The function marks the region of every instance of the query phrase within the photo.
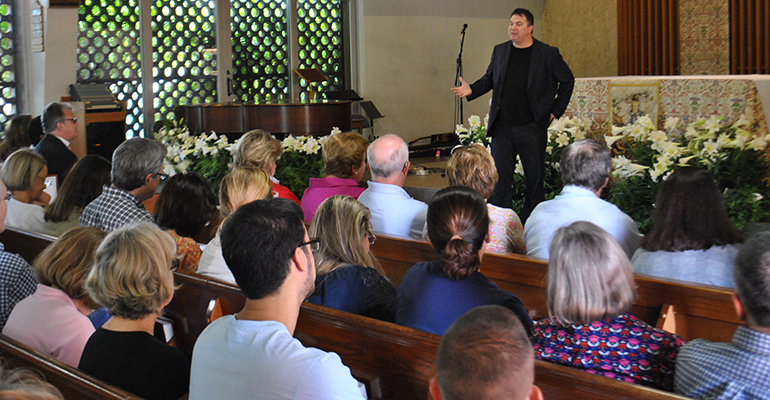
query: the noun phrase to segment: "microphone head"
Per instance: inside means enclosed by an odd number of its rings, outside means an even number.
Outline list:
[[[464,24],[463,25],[463,29],[466,29],[468,26],[468,24],[466,23]]]

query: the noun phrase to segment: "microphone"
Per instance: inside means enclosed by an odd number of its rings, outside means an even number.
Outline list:
[[[464,25],[463,23],[463,28],[461,32],[461,35],[465,35],[464,34],[468,26],[466,22]]]

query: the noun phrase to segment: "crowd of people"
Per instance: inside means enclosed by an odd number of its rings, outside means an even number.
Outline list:
[[[641,235],[634,221],[600,196],[609,181],[612,165],[608,147],[588,138],[567,146],[559,165],[565,189],[553,199],[539,203],[524,221],[512,209],[486,203],[499,179],[494,160],[482,145],[457,147],[447,165],[448,184],[427,203],[411,198],[403,188],[410,164],[407,144],[397,135],[384,135],[370,144],[357,133],[334,134],[323,144],[324,177],[312,179],[301,199],[273,178],[281,143],[264,130],[246,132],[234,152],[234,165],[214,195],[210,181],[194,171],[167,177],[163,171],[166,148],[158,141],[142,138],[128,139],[115,150],[111,161],[90,155],[66,165],[27,143],[7,155],[0,176],[0,224],[59,237],[31,265],[0,247],[0,327],[4,334],[118,387],[147,399],[177,399],[188,393],[192,399],[240,398],[263,392],[266,398],[363,398],[366,393],[337,355],[308,347],[293,338],[300,306],[304,301],[443,335],[430,392],[435,399],[498,398],[501,392],[517,398],[543,398],[533,381],[533,359],[547,360],[615,379],[694,396],[711,396],[727,391],[767,397],[770,391],[763,378],[770,363],[762,353],[770,341],[770,235],[759,234],[745,241],[730,222],[718,186],[708,171],[688,166],[675,171],[660,187],[648,235]],[[735,288],[736,311],[746,322],[731,343],[685,342],[678,336],[648,325],[629,311],[635,299],[634,273]],[[248,300],[242,311],[212,322],[196,342],[192,363],[177,349],[154,337],[155,322],[174,295],[173,271],[201,274],[239,287]],[[484,276],[482,259],[487,251],[520,253],[548,260],[547,317],[534,322],[520,299]],[[428,238],[437,256],[413,265],[395,288],[371,251],[378,234]],[[43,113],[44,142],[66,144],[77,122],[65,104],[53,103]],[[55,173],[61,182],[55,201],[45,195],[45,177]],[[200,246],[195,239],[210,224],[220,223],[209,243]],[[757,377],[730,368],[740,363],[750,364]],[[159,192],[152,214],[143,203]],[[483,379],[490,384],[480,393],[472,381]],[[367,167],[372,176],[366,187],[361,183]]]

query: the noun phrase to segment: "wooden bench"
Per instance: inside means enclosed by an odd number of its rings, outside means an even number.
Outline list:
[[[105,399],[109,400],[116,399],[141,399],[128,392],[102,382],[73,367],[59,361],[49,356],[31,349],[20,343],[4,335],[0,335],[0,357],[4,360],[6,369],[17,368],[24,368],[42,374],[45,380],[60,390],[66,399],[81,399],[90,400]]]
[[[440,336],[311,304],[305,302],[301,309],[295,335],[303,344],[339,354],[343,362],[357,379],[365,383],[371,399],[427,399],[429,378],[440,340]],[[187,329],[177,331],[177,341],[181,346],[192,346],[205,325],[218,314],[226,315],[240,310],[246,300],[237,287],[195,274],[175,273],[176,283],[182,286],[166,309],[168,315],[183,322]],[[549,400],[567,399],[685,399],[679,396],[590,374],[560,365],[536,361],[536,382]],[[191,347],[182,351],[192,352]]]
[[[0,241],[4,246],[6,251],[21,255],[31,265],[35,257],[56,240],[53,236],[21,230],[16,228],[6,227],[4,231],[0,233]]]
[[[640,275],[636,275],[637,299],[630,311],[652,326],[662,326],[666,323],[670,331],[677,333],[687,341],[697,338],[704,338],[714,341],[729,342],[736,328],[742,323],[735,314],[731,297],[733,290],[714,286],[695,284]],[[481,272],[499,285],[502,289],[512,292],[519,297],[536,320],[548,315],[545,301],[547,264],[545,260],[515,254],[487,252],[482,259]],[[376,232],[377,240],[371,247],[390,281],[397,287],[407,270],[415,263],[434,260],[437,255],[428,241],[409,238],[390,237]]]

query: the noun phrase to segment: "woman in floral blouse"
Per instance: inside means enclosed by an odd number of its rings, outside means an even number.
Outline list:
[[[547,289],[547,305],[550,317],[537,322],[532,339],[536,358],[577,368],[619,380],[672,391],[675,359],[680,347],[683,343],[680,337],[652,327],[627,311],[635,299],[634,278],[630,263],[623,250],[607,232],[590,222],[579,221],[557,230],[551,245]]]

